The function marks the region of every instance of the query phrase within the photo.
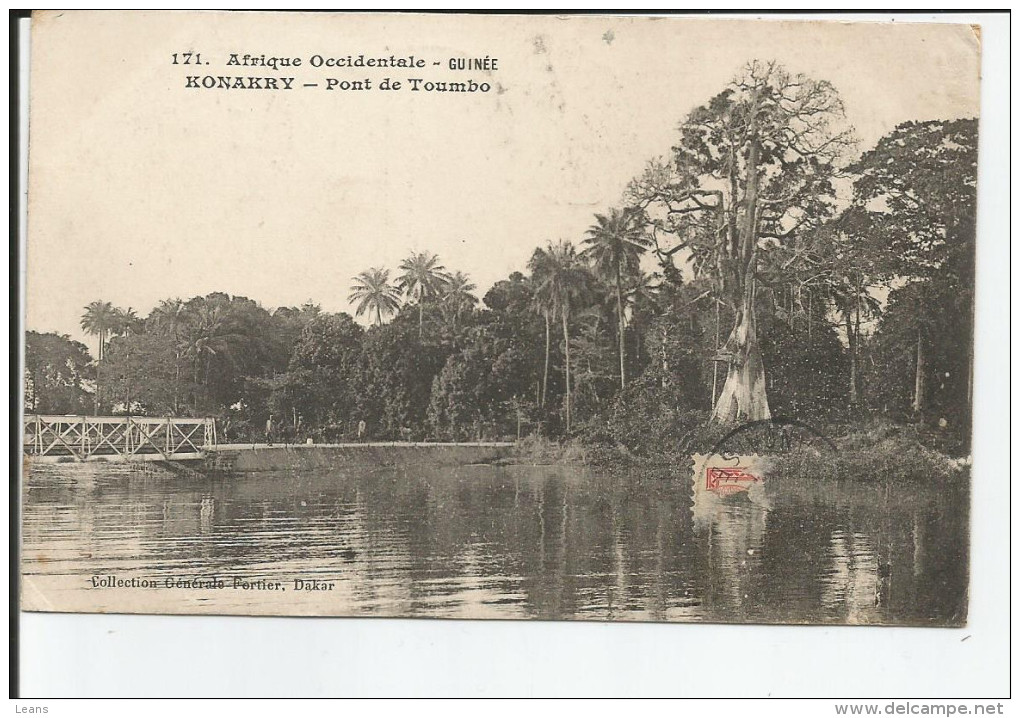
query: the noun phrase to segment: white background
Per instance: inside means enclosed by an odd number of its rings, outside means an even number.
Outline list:
[[[21,694],[30,697],[87,696],[603,696],[808,696],[993,697],[1009,693],[1010,479],[1007,392],[1010,364],[1005,321],[1009,305],[1009,17],[1005,15],[897,16],[896,21],[962,21],[983,25],[983,61],[980,153],[977,329],[970,619],[965,629],[832,627],[784,627],[423,620],[182,617],[21,614]],[[853,20],[889,18],[885,16],[854,16]],[[833,709],[821,707],[819,714],[834,715]]]

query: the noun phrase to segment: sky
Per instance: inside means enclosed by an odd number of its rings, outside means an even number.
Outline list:
[[[220,291],[250,297],[270,309],[312,300],[328,311],[352,311],[346,300],[353,275],[372,266],[395,268],[412,251],[435,251],[448,269],[467,272],[483,294],[496,281],[524,268],[533,248],[555,239],[581,240],[595,213],[618,206],[627,183],[654,157],[667,154],[683,116],[715,95],[751,59],[775,59],[792,72],[830,81],[840,92],[863,151],[902,121],[978,116],[979,40],[969,26],[601,17],[153,13],[47,13],[32,21],[26,327],[86,339],[78,326],[84,305],[99,298],[146,315],[160,299]],[[384,77],[489,82],[491,92],[467,94],[324,90],[326,78],[379,81]],[[289,77],[319,86],[286,92],[187,89],[187,74]],[[415,56],[429,61],[421,70],[312,68],[311,57],[340,58],[363,53],[368,57]],[[304,65],[290,70],[226,66],[230,53],[301,57]],[[446,66],[450,58],[498,58],[496,71],[452,72]],[[201,52],[202,67],[173,66],[172,55]]]

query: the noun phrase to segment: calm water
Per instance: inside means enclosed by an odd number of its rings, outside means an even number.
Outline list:
[[[173,601],[179,610],[219,613],[255,612],[320,614],[713,621],[960,624],[967,614],[967,491],[925,488],[924,483],[770,482],[765,503],[737,498],[696,514],[688,475],[636,473],[602,474],[586,469],[559,467],[487,467],[382,469],[321,473],[268,473],[228,479],[180,478],[146,469],[107,465],[37,466],[25,481],[23,536],[26,601],[59,609],[152,610],[152,601]],[[112,575],[119,579],[220,578],[225,589],[125,591],[92,587],[91,577]],[[285,592],[234,589],[233,579],[279,581]],[[294,579],[332,582],[330,591],[295,591]]]

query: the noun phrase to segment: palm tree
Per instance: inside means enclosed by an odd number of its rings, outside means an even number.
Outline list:
[[[396,312],[399,307],[399,291],[389,283],[389,271],[381,268],[371,268],[352,278],[351,294],[347,297],[349,302],[357,302],[356,316],[360,316],[367,312],[375,313],[376,326],[382,325],[383,315],[388,316]]]
[[[112,324],[110,331],[111,336],[124,337],[129,337],[141,328],[142,322],[133,308],[129,307],[126,309],[114,308]],[[124,403],[130,415],[132,405],[129,384],[125,384],[127,393],[124,398]],[[123,355],[126,361],[130,362],[132,350],[130,345],[120,345],[123,349]]]
[[[86,306],[80,322],[81,328],[90,335],[99,336],[98,359],[96,370],[96,391],[94,399],[94,410],[97,415],[101,404],[102,378],[101,373],[102,362],[105,356],[108,338],[116,326],[118,310],[108,301],[95,300]]]
[[[193,363],[194,385],[199,385],[199,371],[204,359],[204,386],[208,393],[210,368],[212,357],[220,356],[226,361],[231,361],[236,355],[241,337],[235,326],[234,318],[228,308],[214,303],[203,302],[194,309],[194,320],[191,326],[184,353]],[[194,407],[197,411],[197,394],[194,398]]]
[[[423,333],[423,308],[424,302],[441,295],[451,279],[439,261],[438,256],[427,251],[411,253],[410,257],[402,261],[399,268],[404,272],[397,280],[398,289],[410,299],[418,304],[419,312],[419,340]]]
[[[454,327],[458,323],[460,312],[474,306],[478,300],[472,293],[478,288],[465,273],[458,271],[451,275],[445,288],[444,303],[451,308],[454,314]]]
[[[128,336],[132,334],[140,328],[141,321],[136,312],[133,308],[129,307],[126,310],[115,308],[113,325],[110,332],[119,336]]]
[[[630,307],[650,307],[654,310],[659,309],[660,301],[660,292],[662,284],[662,277],[656,272],[649,273],[639,270],[626,281],[623,292],[625,311]]]
[[[185,302],[181,298],[164,299],[153,309],[147,320],[155,332],[176,339],[179,335],[179,331],[187,315]]]
[[[611,334],[605,327],[605,314],[601,306],[594,304],[574,312],[573,317],[572,357],[573,395],[577,398],[587,393],[590,401],[594,406],[599,407],[602,403],[600,387],[607,381],[611,382],[615,381],[614,361],[615,341]]]
[[[860,399],[859,373],[860,349],[862,338],[862,321],[878,316],[881,310],[881,305],[871,293],[863,272],[859,270],[847,270],[842,273],[837,272],[830,276],[821,276],[820,281],[804,283],[801,288],[818,292],[823,300],[828,300],[835,308],[843,324],[848,343],[849,373],[849,403],[851,408],[855,410],[859,407]],[[810,293],[809,298],[807,316],[809,341],[812,318],[810,310]]]
[[[545,347],[542,389],[539,405],[544,407],[546,400],[550,360],[552,304],[547,294],[537,294],[537,288],[543,284],[552,270],[552,262],[549,252],[542,248],[536,248],[528,262],[528,267],[531,274],[531,282],[533,286],[532,297],[532,306],[536,312],[542,315],[545,323]]]
[[[81,327],[86,333],[99,337],[99,343],[98,357],[100,362],[104,357],[107,338],[116,327],[118,310],[109,302],[96,300],[86,306],[80,322]]]
[[[614,285],[617,299],[618,333],[621,389],[626,385],[625,364],[625,342],[624,289],[625,279],[639,270],[641,256],[652,244],[651,239],[645,234],[640,222],[639,210],[627,209],[621,211],[613,208],[608,216],[596,214],[596,223],[590,227],[584,240],[586,248],[581,255],[593,262],[596,273],[605,281]]]
[[[184,348],[181,339],[181,329],[187,320],[189,315],[185,302],[179,298],[161,300],[159,304],[150,314],[147,320],[155,332],[169,338],[174,349],[174,368],[173,411],[175,415],[179,412],[179,394],[181,366],[180,362]]]
[[[572,310],[589,291],[591,276],[570,242],[562,240],[555,245],[550,244],[547,248],[536,250],[529,263],[536,286],[535,294],[538,305],[543,308],[547,315],[560,318],[563,332],[565,357],[566,409],[566,432],[571,432],[571,368],[569,322]]]

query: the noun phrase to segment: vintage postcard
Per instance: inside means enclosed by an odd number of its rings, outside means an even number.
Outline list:
[[[973,25],[615,16],[174,12],[45,12],[32,16],[22,485],[22,609],[31,611],[962,626],[968,614],[971,425],[981,30]]]

